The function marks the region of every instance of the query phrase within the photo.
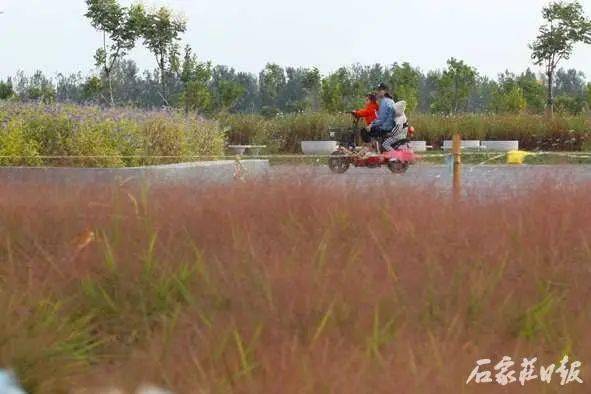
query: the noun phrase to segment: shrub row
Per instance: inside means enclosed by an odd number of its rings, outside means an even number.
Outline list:
[[[209,121],[194,117],[186,117],[173,112],[142,112],[129,109],[102,110],[98,108],[67,105],[50,106],[30,105],[0,104],[0,165],[36,165],[101,166],[112,167],[141,165],[177,161],[173,159],[146,158],[141,156],[165,156],[218,155],[223,154],[224,134],[217,122]],[[41,156],[110,156],[80,159],[42,159]],[[136,156],[123,158],[118,156]]]
[[[440,146],[443,140],[451,138],[454,132],[461,132],[463,139],[496,140],[519,140],[521,148],[529,150],[580,150],[591,149],[591,118],[583,116],[575,117],[556,117],[549,122],[543,116],[531,115],[487,115],[470,114],[450,117],[437,115],[414,115],[410,121],[416,130],[416,139],[425,140],[436,147]],[[299,153],[300,140],[329,139],[329,129],[343,129],[351,126],[351,119],[349,115],[336,115],[321,113],[283,115],[271,118],[254,115],[226,115],[219,118],[227,128],[228,139],[234,143],[256,143],[267,144],[271,152]]]
[[[41,106],[0,103],[0,165],[15,165],[122,166],[131,166],[179,161],[179,159],[147,158],[141,156],[166,156],[223,155],[225,142],[240,144],[254,143],[268,145],[267,153],[299,153],[301,141],[330,139],[329,130],[345,130],[351,127],[351,116],[344,114],[310,113],[281,115],[271,118],[255,115],[221,114],[213,121],[194,116],[185,116],[176,112],[149,112],[123,108],[103,110],[99,108],[70,105]],[[416,138],[438,147],[456,131],[461,133],[464,139],[519,140],[521,148],[529,150],[591,150],[591,118],[583,116],[575,117],[556,117],[550,121],[539,115],[483,115],[469,114],[460,116],[416,115],[410,120],[416,130]],[[104,156],[84,159],[42,159],[41,156]],[[118,156],[136,156],[124,158]]]
[[[434,145],[440,145],[443,139],[449,139],[456,132],[460,132],[464,139],[489,140],[518,140],[522,149],[533,150],[579,150],[590,149],[591,118],[583,116],[573,117],[555,117],[551,121],[540,115],[478,115],[472,114],[453,117],[445,117],[433,115],[424,115],[413,117],[412,122],[417,131],[417,139],[425,140]]]
[[[314,112],[310,113],[279,115],[272,118],[268,118],[258,115],[235,115],[223,114],[217,117],[220,123],[224,125],[229,143],[242,144],[251,143],[267,145],[269,153],[298,153],[300,149],[300,142],[304,140],[320,140],[329,138],[329,129],[334,128],[345,128],[351,126],[351,117],[347,115],[336,115],[325,113]]]

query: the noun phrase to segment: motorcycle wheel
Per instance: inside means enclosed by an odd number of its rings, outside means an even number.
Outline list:
[[[332,173],[341,174],[347,171],[350,165],[349,160],[344,153],[336,151],[338,152],[333,152],[331,156],[328,160],[328,166]]]
[[[391,172],[395,174],[404,174],[407,170],[409,166],[409,163],[405,162],[397,161],[391,161],[389,162],[388,163],[388,167]]]

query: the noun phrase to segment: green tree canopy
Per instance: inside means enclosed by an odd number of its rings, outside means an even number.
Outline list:
[[[495,87],[491,101],[491,109],[495,112],[502,113],[506,112],[511,113],[519,113],[525,110],[527,106],[527,102],[522,89],[519,85],[516,76],[512,73],[507,71],[499,76],[498,81]]]
[[[179,17],[174,15],[172,11],[164,6],[158,9],[148,13],[144,16],[141,30],[145,45],[155,57],[160,78],[161,92],[161,97],[165,104],[169,105],[168,99],[167,80],[173,73],[179,71],[180,65],[178,56],[180,35],[186,31],[186,21]]]
[[[88,77],[82,86],[82,99],[86,102],[94,102],[100,99],[101,92],[103,89],[102,82],[100,78],[96,76],[91,76],[93,77]]]
[[[432,105],[432,110],[436,112],[441,112],[451,114],[465,111],[467,107],[470,95],[476,84],[477,73],[475,69],[461,61],[451,57],[447,62],[448,68],[441,73],[437,81],[437,88],[434,101]]]
[[[284,91],[286,84],[286,78],[284,69],[280,66],[276,64],[267,64],[261,72],[259,76],[259,87],[262,107],[269,114],[278,112],[282,106],[282,101],[283,99],[282,94]]]
[[[539,113],[543,112],[545,104],[544,105],[545,97],[545,91],[542,80],[537,77],[535,73],[528,69],[517,77],[517,84],[523,92],[523,95],[526,101],[526,108],[529,113]]]
[[[180,67],[180,80],[183,85],[183,89],[181,93],[179,101],[187,115],[192,110],[202,112],[207,111],[211,108],[212,100],[212,95],[208,87],[209,82],[212,74],[211,69],[211,64],[200,62],[192,51],[191,47],[187,45],[185,49],[183,61]]]
[[[140,29],[144,16],[144,8],[140,5],[134,5],[130,7],[124,7],[120,6],[117,0],[85,0],[88,8],[85,16],[90,19],[92,26],[103,33],[103,44],[101,48],[97,49],[95,56],[95,60],[97,67],[101,67],[108,82],[110,102],[114,106],[114,100],[111,73],[116,62],[135,46],[135,43],[140,33]]]
[[[8,78],[6,82],[4,81],[0,81],[0,100],[4,100],[8,99],[14,95],[14,92],[11,78]]]
[[[18,72],[14,86],[15,92],[21,101],[40,101],[44,103],[50,103],[55,101],[56,97],[56,90],[53,81],[38,70],[31,77],[27,77],[23,72]]]
[[[420,85],[422,77],[422,74],[416,69],[412,67],[409,63],[405,62],[400,65],[396,63],[393,65],[390,71],[390,83],[392,87],[392,91],[396,99],[405,100],[407,103],[407,112],[413,112],[418,105]]]
[[[302,87],[304,90],[307,102],[306,107],[314,111],[320,110],[321,92],[322,87],[321,83],[322,79],[319,69],[315,67],[311,69],[306,69],[304,73],[302,83]]]
[[[559,1],[561,2],[553,2],[543,9],[542,13],[546,23],[541,26],[536,39],[530,46],[532,53],[532,58],[535,64],[544,66],[547,79],[547,103],[550,113],[552,113],[553,107],[553,98],[554,76],[559,63],[563,60],[569,59],[576,43],[584,43],[591,44],[591,21],[585,17],[582,6],[579,1],[567,2]]]
[[[585,74],[582,72],[574,69],[570,69],[566,70],[561,68],[557,70],[556,74],[555,83],[555,91],[556,95],[560,95],[583,96],[585,92]]]
[[[341,69],[336,72],[329,75],[322,80],[321,85],[321,95],[323,107],[326,111],[332,112],[345,111],[345,100],[344,100],[349,85],[347,72],[345,69]]]

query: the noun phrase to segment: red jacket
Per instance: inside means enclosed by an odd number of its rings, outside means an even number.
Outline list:
[[[370,125],[376,118],[377,120],[377,112],[379,108],[377,102],[371,102],[366,105],[364,109],[359,109],[361,110],[354,111],[356,117],[360,118],[364,118],[366,125]]]

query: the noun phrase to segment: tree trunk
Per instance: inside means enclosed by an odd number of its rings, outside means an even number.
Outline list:
[[[107,74],[107,76],[109,87],[110,101],[111,107],[114,107],[114,100],[112,82],[112,78],[110,70]]]
[[[453,102],[452,107],[453,105],[452,112],[453,114],[457,114],[459,105],[458,100],[458,83],[457,78],[458,77],[454,78],[454,87],[453,98]]]
[[[114,99],[113,94],[112,83],[111,72],[112,66],[111,64],[111,69],[108,68],[107,63],[107,59],[108,59],[107,55],[106,34],[105,30],[104,32],[103,30],[103,43],[104,57],[105,55],[104,62],[104,70],[107,78],[109,90],[110,104],[111,107],[115,106],[114,105]]]
[[[166,91],[165,72],[165,62],[164,55],[161,55],[160,60],[160,67],[161,79],[162,97],[166,105],[168,106],[168,103],[166,95]]]
[[[547,118],[552,119],[553,117],[553,82],[554,72],[552,71],[548,71],[547,75],[548,79],[547,94],[548,98],[547,102],[546,113]]]
[[[187,85],[185,85],[184,99],[185,117],[188,117],[190,108],[189,104],[189,100],[188,95],[189,94]]]

